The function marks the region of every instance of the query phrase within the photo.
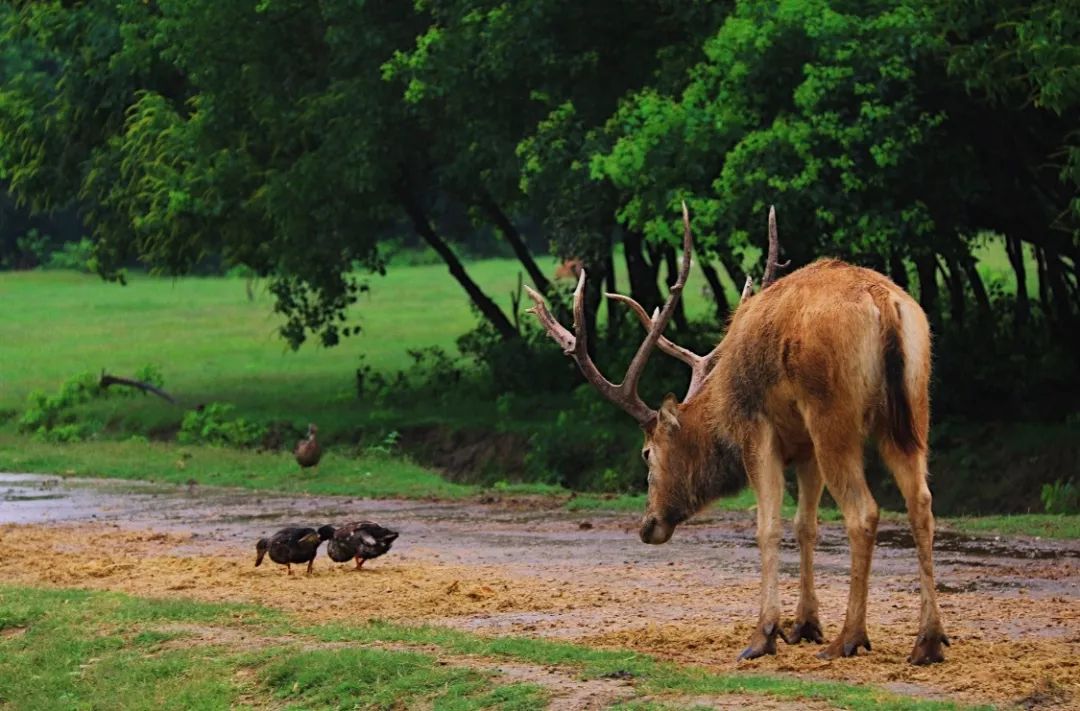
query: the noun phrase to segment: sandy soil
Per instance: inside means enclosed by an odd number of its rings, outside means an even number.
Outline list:
[[[869,607],[870,654],[828,662],[816,659],[816,645],[781,646],[776,657],[740,663],[733,661],[749,637],[757,613],[758,574],[752,514],[706,515],[683,527],[667,546],[647,547],[636,541],[634,515],[570,514],[535,501],[441,502],[364,501],[324,497],[287,498],[235,491],[0,475],[0,550],[4,550],[0,581],[117,590],[143,595],[251,602],[287,609],[307,620],[389,620],[435,622],[481,633],[515,633],[637,650],[722,671],[756,671],[875,684],[904,694],[1049,708],[1080,707],[1080,545],[1027,539],[980,538],[941,533],[936,550],[940,597],[945,626],[953,642],[944,664],[915,669],[904,661],[913,641],[918,613],[917,572],[909,535],[896,526],[883,525],[874,564]],[[317,524],[370,517],[403,532],[393,551],[358,573],[319,557],[313,576],[288,576],[277,566],[254,568],[254,540],[291,521]],[[826,525],[817,557],[818,591],[826,637],[838,632],[847,595],[847,549],[841,526]],[[786,609],[793,612],[797,586],[797,554],[789,532],[782,555],[782,593]]]

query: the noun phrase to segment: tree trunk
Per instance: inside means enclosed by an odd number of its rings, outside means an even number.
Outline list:
[[[607,303],[607,338],[609,342],[613,342],[617,339],[619,319],[620,315],[617,302],[608,298]],[[611,247],[611,240],[609,235],[607,253],[604,260],[606,289],[605,290],[610,293],[618,293],[615,270]]]
[[[712,265],[703,259],[701,261],[701,269],[712,292],[714,300],[717,323],[722,324],[726,321],[730,308],[723,286],[718,273]]]
[[[398,189],[398,196],[402,206],[411,220],[416,231],[439,255],[446,264],[451,274],[464,289],[481,313],[505,340],[510,340],[519,336],[518,331],[498,306],[480,288],[470,277],[461,262],[453,252],[448,244],[436,233],[422,208],[411,192],[405,189]]]
[[[509,218],[501,209],[490,196],[485,193],[480,197],[480,205],[508,242],[538,291],[545,294],[550,293],[550,282],[542,272],[531,254],[520,233]]]
[[[953,321],[959,325],[963,325],[965,319],[966,303],[962,274],[955,260],[946,257],[943,263],[938,263],[949,292],[950,300],[950,311]]]
[[[1035,253],[1038,271],[1038,289],[1040,301],[1042,305],[1043,312],[1048,315],[1050,314],[1050,294],[1047,275],[1045,249],[1042,247],[1035,247]]]
[[[910,283],[906,266],[900,254],[894,252],[890,255],[889,262],[889,270],[892,281],[905,290],[910,292]]]
[[[1075,316],[1069,288],[1066,279],[1065,270],[1059,253],[1051,247],[1044,250],[1046,266],[1046,273],[1049,286],[1053,309],[1052,313],[1059,329],[1062,334],[1073,332]]]
[[[979,318],[982,323],[989,323],[991,316],[991,307],[989,297],[982,279],[977,269],[976,263],[973,257],[969,254],[962,258],[962,263],[965,275],[974,295],[979,313]]]
[[[1015,274],[1017,287],[1014,316],[1015,333],[1019,335],[1028,321],[1030,313],[1030,306],[1026,278],[1026,268],[1024,263],[1023,244],[1019,238],[1011,237],[1006,237],[1005,245],[1008,257]]]
[[[667,279],[666,281],[669,291],[678,279],[679,267],[679,262],[675,248],[669,244],[663,247],[663,257],[666,264],[667,272]],[[677,330],[686,332],[688,326],[685,311],[685,299],[680,298],[672,317]]]
[[[631,230],[625,230],[623,234],[624,254],[628,270],[631,296],[648,310],[660,305],[662,301],[656,282],[656,273],[644,258],[643,253],[642,235]]]
[[[586,271],[590,277],[586,282],[584,298],[585,306],[585,323],[587,338],[587,346],[590,357],[595,360],[597,340],[597,317],[601,299],[602,287],[606,280],[607,276],[603,261],[595,263],[584,264]]]
[[[938,284],[936,278],[937,262],[936,257],[931,253],[914,258],[919,282],[919,302],[933,326],[939,325],[940,313],[938,309],[939,293]]]

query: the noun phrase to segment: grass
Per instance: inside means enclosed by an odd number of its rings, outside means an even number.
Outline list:
[[[188,446],[142,441],[91,441],[59,445],[0,433],[0,470],[23,472],[45,472],[73,476],[105,477],[183,484],[193,481],[202,485],[227,486],[288,492],[379,498],[395,497],[412,498],[436,497],[450,499],[467,497],[480,493],[481,487],[453,483],[405,458],[360,452],[351,457],[334,451],[323,458],[318,473],[301,473],[291,455],[212,446]],[[500,491],[510,494],[568,494],[565,490],[541,484],[500,485]]]
[[[1050,514],[1016,514],[973,517],[953,517],[943,519],[951,529],[961,532],[976,534],[1020,535],[1062,539],[1080,539],[1080,515]]]
[[[408,350],[436,345],[453,353],[456,339],[477,322],[463,293],[442,265],[394,266],[384,278],[372,277],[372,291],[350,310],[350,318],[364,327],[363,333],[330,350],[310,344],[293,353],[277,336],[271,296],[261,287],[249,301],[243,277],[155,278],[133,273],[127,287],[102,282],[94,276],[54,271],[0,272],[0,300],[11,306],[0,321],[0,362],[5,364],[0,389],[0,469],[218,485],[344,495],[460,498],[476,494],[480,488],[448,482],[429,470],[400,456],[374,455],[353,442],[378,440],[398,429],[425,425],[510,430],[528,436],[554,421],[553,414],[568,403],[553,397],[516,397],[512,413],[501,412],[492,395],[462,388],[418,396],[376,399],[356,397],[355,371],[362,362],[387,375],[410,365]],[[35,441],[15,433],[15,420],[32,390],[52,391],[73,374],[87,370],[129,375],[148,363],[160,366],[167,388],[179,398],[179,407],[151,397],[109,398],[81,407],[78,415],[99,430],[93,441],[63,445]],[[205,446],[187,446],[143,441],[146,435],[176,427],[184,412],[199,404],[219,401],[236,405],[236,415],[261,422],[288,421],[299,427],[316,420],[325,441],[336,442],[318,476],[300,476],[288,455]],[[960,530],[1076,538],[1079,518],[1027,516],[954,521]],[[488,259],[469,263],[470,274],[507,310],[519,268],[513,260]],[[643,510],[644,496],[600,496],[584,494],[567,502],[571,510]],[[986,280],[1008,280],[1013,277],[999,239],[988,237],[977,255]],[[697,288],[684,293],[690,316],[703,318],[711,308]],[[505,487],[507,493],[569,495],[558,487],[524,484]],[[754,505],[747,493],[718,504],[722,509],[745,510]],[[545,258],[540,267],[551,274],[555,261]],[[733,299],[736,287],[724,279]]]
[[[811,700],[856,711],[875,709],[929,711],[962,708],[952,703],[901,697],[872,687],[752,674],[716,674],[696,668],[684,668],[635,652],[593,649],[579,645],[515,637],[484,637],[439,627],[413,627],[374,621],[361,625],[328,624],[304,627],[286,614],[253,606],[142,599],[116,593],[0,586],[0,706],[24,709],[80,708],[261,708],[275,703],[304,708],[410,708],[422,706],[449,711],[494,708],[522,711],[546,707],[546,690],[533,684],[515,683],[476,667],[476,660],[513,661],[584,678],[596,678],[617,672],[630,675],[635,696],[619,708],[657,708],[654,698],[676,702],[681,698],[738,693],[793,700]]]
[[[278,702],[308,708],[408,708],[423,706],[454,711],[499,707],[520,710],[545,708],[544,692],[532,685],[499,682],[493,675],[469,669],[441,667],[433,656],[416,652],[360,648],[300,649],[294,639],[278,636],[254,651],[248,642],[229,643],[228,630],[247,635],[271,632],[283,625],[280,615],[258,607],[140,599],[115,593],[0,587],[0,653],[6,661],[0,668],[0,706],[30,710],[65,708],[173,709],[264,708]],[[195,624],[202,640],[191,639]]]

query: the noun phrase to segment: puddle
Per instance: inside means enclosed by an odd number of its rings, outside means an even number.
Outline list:
[[[995,536],[978,536],[947,531],[936,531],[934,541],[934,552],[962,553],[966,555],[999,558],[1012,558],[1036,560],[1052,560],[1069,558],[1080,559],[1080,547],[1052,542],[1036,542],[1021,538],[1014,538]],[[877,537],[877,546],[914,550],[915,542],[910,530],[900,528],[879,530]]]

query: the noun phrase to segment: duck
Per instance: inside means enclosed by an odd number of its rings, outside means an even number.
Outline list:
[[[307,563],[307,574],[311,575],[314,558],[321,543],[333,536],[335,529],[330,526],[323,526],[318,529],[307,527],[288,527],[282,529],[268,538],[262,538],[257,541],[255,566],[259,567],[267,553],[272,561],[287,566],[288,575],[292,575],[291,564]]]
[[[308,432],[306,437],[298,441],[294,450],[294,454],[297,462],[302,469],[317,467],[322,455],[322,451],[317,439],[318,427],[313,423],[308,424]]]
[[[392,544],[398,538],[399,533],[369,521],[360,521],[346,524],[335,529],[327,545],[327,553],[334,562],[345,562],[352,558],[356,559],[356,569],[360,570],[366,560],[376,558],[383,555],[390,550]]]

